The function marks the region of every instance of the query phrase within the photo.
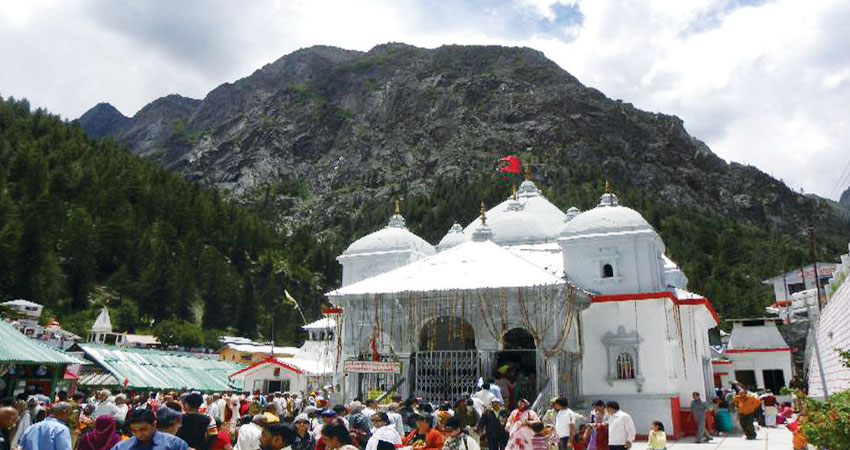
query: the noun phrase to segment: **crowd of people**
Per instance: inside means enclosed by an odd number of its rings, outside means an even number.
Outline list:
[[[327,393],[293,394],[286,392],[263,394],[259,392],[203,394],[199,392],[121,392],[114,395],[106,390],[96,391],[92,397],[78,391],[70,399],[66,392],[59,392],[53,401],[42,395],[22,395],[14,401],[4,400],[0,412],[0,450],[132,450],[162,447],[166,450],[279,450],[286,447],[293,450],[387,450],[408,447],[412,450],[617,450],[630,448],[637,437],[633,419],[614,401],[595,401],[587,418],[571,410],[565,397],[552,398],[549,409],[539,416],[525,398],[518,398],[512,411],[506,408],[498,385],[482,382],[473,394],[454,402],[435,405],[414,397],[403,400],[397,396],[380,406],[376,400],[355,400],[347,404],[329,404]],[[729,402],[747,439],[755,439],[754,425],[760,416],[766,426],[773,426],[779,417],[791,417],[790,405],[778,405],[772,394],[757,395],[734,383],[732,395],[727,397],[722,393],[712,402],[704,402],[696,391],[689,407],[697,424],[696,442],[712,440],[705,425],[706,411],[721,401]],[[665,449],[667,439],[663,422],[653,421],[648,436],[648,449]]]
[[[780,403],[774,393],[766,389],[751,390],[734,380],[728,389],[717,390],[715,402],[719,405],[727,408],[733,416],[737,416],[736,427],[742,431],[746,439],[753,440],[757,437],[756,426],[773,428],[784,423],[794,434],[794,448],[805,448],[805,439],[799,426],[802,415],[802,411],[798,414],[791,402],[784,402]]]
[[[162,447],[166,450],[277,450],[288,447],[294,450],[388,450],[407,446],[414,450],[520,450],[613,449],[628,448],[635,439],[635,428],[630,416],[620,410],[616,402],[597,402],[589,422],[579,425],[580,415],[570,410],[566,398],[552,398],[551,407],[542,417],[532,410],[527,399],[518,399],[514,411],[508,411],[497,385],[484,382],[476,393],[455,402],[433,405],[415,397],[403,400],[394,396],[391,403],[380,405],[372,399],[332,405],[321,392],[307,395],[276,392],[271,394],[252,393],[148,392],[121,392],[114,394],[106,390],[96,391],[91,397],[79,391],[70,397],[62,390],[52,400],[41,394],[24,394],[13,400],[5,400],[0,408],[0,450],[132,450]]]

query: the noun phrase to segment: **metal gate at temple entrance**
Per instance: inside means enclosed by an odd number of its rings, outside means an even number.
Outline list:
[[[416,353],[414,363],[415,368],[414,387],[414,393],[427,401],[450,401],[469,396],[477,390],[476,384],[481,374],[481,363],[479,353],[475,350],[440,350],[436,351],[421,351]]]

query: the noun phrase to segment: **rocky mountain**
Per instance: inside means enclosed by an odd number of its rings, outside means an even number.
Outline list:
[[[841,195],[839,201],[839,203],[849,210],[850,210],[850,187],[848,187]]]
[[[91,137],[98,138],[113,135],[131,120],[122,114],[122,113],[109,103],[99,103],[85,113],[78,119],[84,131]]]
[[[762,314],[772,295],[759,281],[809,261],[809,250],[801,230],[813,223],[818,229],[818,255],[829,260],[846,248],[850,227],[837,208],[819,198],[803,196],[754,167],[725,162],[695,137],[689,135],[679,117],[643,111],[584,85],[537,50],[491,46],[446,46],[426,50],[402,44],[384,44],[365,52],[320,46],[299,50],[261,68],[245,78],[219,86],[200,101],[174,95],[155,100],[109,134],[141,156],[148,157],[202,185],[220,188],[250,207],[256,207],[288,237],[289,251],[307,254],[306,263],[321,276],[324,289],[335,288],[340,269],[334,258],[354,239],[383,226],[391,213],[392,196],[400,195],[409,228],[435,244],[456,219],[464,224],[476,218],[482,198],[488,205],[505,199],[510,189],[492,177],[495,159],[509,152],[520,156],[547,197],[560,207],[593,208],[608,178],[624,203],[640,211],[661,234],[671,255],[692,279],[691,288],[713,298],[723,316]],[[81,119],[86,129],[102,130],[109,126]]]
[[[388,196],[390,187],[403,185],[407,192],[429,192],[440,177],[487,171],[498,154],[517,149],[534,168],[535,177],[545,180],[561,169],[598,168],[618,186],[626,185],[651,193],[672,204],[782,226],[807,223],[817,201],[804,198],[756,168],[722,161],[702,142],[688,134],[680,118],[646,112],[587,87],[542,54],[532,49],[482,46],[444,46],[433,50],[387,43],[365,53],[322,46],[303,49],[283,57],[243,79],[217,87],[201,101],[173,95],[153,101],[125,123],[92,121],[104,107],[99,104],[80,119],[94,137],[105,129],[138,154],[150,157],[202,184],[226,189],[244,199],[280,180],[300,179],[312,193],[339,205],[377,195]],[[321,215],[326,207],[312,212]]]

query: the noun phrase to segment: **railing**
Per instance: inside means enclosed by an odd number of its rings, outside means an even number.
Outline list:
[[[458,351],[422,351],[416,353],[414,361],[415,370],[414,387],[414,392],[427,401],[435,402],[446,401],[452,401],[468,396],[476,391],[476,384],[481,372],[480,356],[476,350],[460,350]]]

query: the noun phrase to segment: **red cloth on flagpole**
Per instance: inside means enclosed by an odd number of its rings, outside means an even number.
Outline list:
[[[374,361],[378,361],[380,360],[377,348],[377,343],[374,334],[370,343],[370,347],[372,352],[372,360]]]
[[[512,155],[508,155],[499,159],[499,163],[506,162],[508,163],[505,166],[498,168],[498,172],[508,173],[512,173],[518,175],[521,173],[521,162],[519,157]]]

